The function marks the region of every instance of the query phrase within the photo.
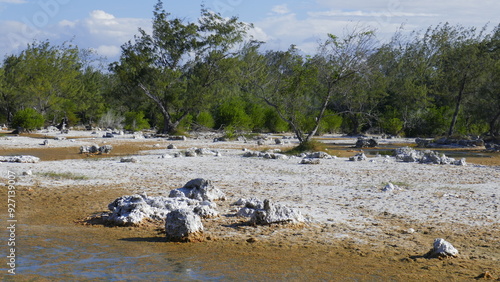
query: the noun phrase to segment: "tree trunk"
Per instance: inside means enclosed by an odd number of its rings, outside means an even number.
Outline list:
[[[459,92],[457,97],[455,109],[450,126],[448,133],[448,137],[452,136],[454,132],[454,130],[458,117],[460,110],[461,104],[463,97],[464,92],[467,78],[467,74],[465,74],[462,80],[462,81]]]
[[[178,121],[174,122],[169,112],[168,113],[168,108],[159,97],[150,92],[142,83],[139,83],[139,87],[142,88],[146,95],[154,101],[160,109],[161,112],[164,118],[164,124],[162,129],[158,132],[164,134],[169,134],[174,132],[176,130],[179,123],[187,114],[186,112]]]
[[[162,130],[158,133],[164,134],[168,134],[173,133],[176,129],[176,125],[171,121],[170,117],[162,113],[164,118],[164,122]]]
[[[498,133],[499,129],[497,128],[495,131],[495,125],[499,119],[500,117],[500,111],[490,120],[489,124],[490,128],[490,132],[491,136],[495,136],[499,134]],[[500,126],[499,127],[500,129]]]

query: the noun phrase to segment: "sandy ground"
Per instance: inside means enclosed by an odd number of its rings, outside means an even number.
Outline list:
[[[124,252],[138,247],[165,251],[180,248],[187,256],[195,254],[201,259],[222,261],[230,265],[225,277],[237,279],[242,272],[267,273],[259,279],[251,276],[247,280],[392,280],[396,281],[421,280],[469,280],[487,272],[500,279],[500,166],[475,164],[464,166],[447,166],[397,162],[391,158],[373,157],[361,162],[349,162],[346,156],[356,152],[338,152],[339,158],[321,160],[320,165],[300,165],[300,157],[281,160],[242,157],[243,150],[284,149],[290,145],[277,145],[271,140],[263,147],[258,147],[255,141],[241,142],[213,142],[213,136],[194,136],[186,141],[168,141],[164,139],[134,139],[129,135],[106,139],[84,132],[74,132],[65,140],[52,140],[59,134],[43,132],[34,136],[0,136],[0,155],[30,154],[39,156],[43,161],[34,164],[0,163],[0,173],[5,181],[9,171],[15,172],[19,215],[27,232],[44,237],[72,236],[77,244],[85,245],[96,238],[106,238],[108,244],[127,238],[130,245],[117,244],[116,248]],[[171,189],[182,187],[189,180],[202,177],[210,180],[229,197],[227,201],[218,203],[221,217],[204,222],[207,241],[199,244],[171,244],[164,242],[161,228],[150,226],[131,228],[110,228],[97,225],[84,225],[85,218],[106,210],[107,204],[119,196],[141,193],[152,195],[167,195]],[[300,210],[310,221],[303,227],[269,226],[253,227],[245,224],[246,219],[229,216],[237,212],[230,204],[238,199],[252,197],[271,200]],[[443,260],[422,258],[436,238],[445,238],[459,250],[459,258]],[[114,146],[113,154],[102,156],[87,156],[78,154],[80,145],[109,144]],[[172,157],[175,153],[191,147],[214,149],[220,152],[220,156],[186,157]],[[390,181],[401,189],[386,193],[381,189]],[[121,163],[120,158],[132,154],[138,163]],[[44,243],[26,240],[25,246],[34,248]],[[353,139],[336,138],[336,144],[353,143]],[[412,140],[386,140],[382,142],[404,143]],[[6,203],[6,187],[3,187],[1,202]],[[177,145],[177,150],[165,149],[170,144]],[[46,139],[50,141],[47,146],[39,145]],[[205,269],[217,266],[206,264]],[[1,215],[7,217],[3,208]]]

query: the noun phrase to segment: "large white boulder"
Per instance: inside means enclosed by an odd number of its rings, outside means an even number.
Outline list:
[[[166,220],[165,226],[166,236],[169,241],[184,242],[200,241],[203,240],[203,225],[199,216],[192,211],[184,209],[179,209],[171,212],[167,215]]]
[[[288,223],[297,224],[305,222],[305,219],[299,211],[279,204],[275,204],[271,203],[267,198],[264,202],[264,209],[257,209],[253,214],[251,219],[251,223],[259,225],[265,225],[281,223]]]
[[[225,200],[226,196],[222,191],[214,187],[214,186],[210,180],[206,180],[202,178],[198,178],[190,181],[186,183],[183,187],[178,189],[172,190],[169,196],[173,198],[178,197],[185,197],[196,200],[201,201],[208,201]]]

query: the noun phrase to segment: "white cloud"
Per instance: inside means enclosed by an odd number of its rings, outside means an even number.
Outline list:
[[[28,44],[33,43],[34,40],[38,40],[41,41],[56,35],[51,31],[38,29],[30,25],[17,21],[0,21],[0,55],[9,55],[17,53],[26,48]]]
[[[151,29],[151,20],[138,18],[118,18],[111,14],[101,10],[95,10],[90,13],[88,17],[82,20],[72,21],[65,20],[60,22],[58,26],[60,37],[74,37],[74,43],[83,48],[91,48],[97,51],[99,55],[108,57],[109,60],[116,60],[121,50],[120,46],[132,39],[139,33],[137,29],[141,28],[149,32]]]
[[[322,16],[329,17],[334,17],[338,16],[343,17],[438,17],[440,14],[426,13],[410,13],[398,11],[389,12],[389,11],[384,12],[364,11],[358,10],[354,11],[332,10],[331,11],[319,12],[309,12],[308,14],[313,17],[318,17]]]
[[[287,4],[281,4],[283,5],[278,5],[273,7],[272,10],[273,13],[283,15],[281,14],[286,14],[290,12],[290,11]]]
[[[93,19],[98,20],[108,21],[113,20],[116,18],[111,14],[104,12],[106,11],[99,10],[95,10],[90,13],[90,17]]]
[[[14,54],[26,48],[27,44],[33,42],[33,40],[49,40],[50,44],[58,45],[65,41],[72,40],[73,43],[83,49],[90,48],[96,50],[99,55],[108,57],[109,61],[117,60],[121,50],[121,45],[134,38],[138,33],[138,28],[142,28],[148,32],[151,30],[151,20],[138,18],[118,18],[111,14],[101,10],[96,10],[89,13],[87,18],[73,21],[67,20],[61,20],[57,24],[44,26],[41,28],[36,28],[26,23],[19,21],[0,21],[0,55],[7,55]]]
[[[359,26],[375,30],[378,39],[383,42],[388,41],[404,25],[402,32],[421,31],[444,22],[466,26],[475,26],[479,28],[490,22],[492,27],[499,23],[498,12],[500,8],[500,1],[484,0],[482,5],[472,1],[458,0],[454,1],[448,0],[440,1],[430,0],[412,1],[390,0],[352,0],[348,1],[340,0],[315,0],[315,5],[305,5],[293,12],[289,3],[285,10],[276,6],[272,9],[273,13],[255,22],[255,26],[261,30],[261,35],[267,43],[267,49],[282,50],[293,44],[307,53],[315,53],[319,41],[325,40],[326,34],[330,33],[342,36],[347,28]]]

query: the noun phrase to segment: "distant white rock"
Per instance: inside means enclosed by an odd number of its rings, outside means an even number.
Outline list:
[[[210,180],[206,180],[202,178],[198,178],[192,180],[188,182],[181,188],[175,189],[170,192],[170,197],[179,197],[179,196],[197,200],[202,201],[206,201],[225,200],[225,194],[220,190],[215,187]]]
[[[456,257],[458,254],[458,250],[450,243],[441,238],[435,239],[435,240],[433,244],[433,248],[423,257],[429,258],[433,258],[452,257]]]
[[[250,222],[254,224],[263,225],[275,224],[280,223],[288,223],[297,224],[305,222],[305,219],[299,211],[285,206],[284,205],[271,203],[267,198],[264,202],[264,209],[256,209],[251,218]]]
[[[120,162],[123,163],[137,163],[138,161],[138,159],[134,157],[130,157],[126,158],[121,158]]]
[[[26,155],[23,155],[19,156],[0,156],[0,162],[20,163],[37,163],[41,160],[38,157]]]
[[[366,155],[363,153],[359,153],[354,156],[349,158],[350,161],[363,161],[367,159]]]
[[[396,185],[393,185],[395,184],[389,182],[382,190],[384,192],[391,192],[401,190],[401,188]]]

